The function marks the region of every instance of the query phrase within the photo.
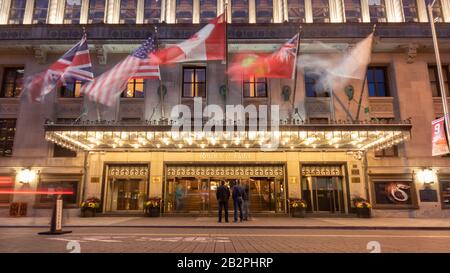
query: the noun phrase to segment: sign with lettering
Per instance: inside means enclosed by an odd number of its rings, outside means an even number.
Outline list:
[[[450,153],[446,134],[446,130],[445,121],[444,117],[439,118],[439,119],[432,121],[432,156],[439,156],[444,155]]]

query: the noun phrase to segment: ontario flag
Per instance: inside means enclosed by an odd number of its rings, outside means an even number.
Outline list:
[[[253,77],[262,78],[262,77],[271,78],[282,78],[293,79],[295,74],[295,70],[297,59],[299,35],[297,34],[276,51],[270,54],[256,53],[241,53],[235,54],[227,72],[230,76],[230,79],[234,81],[239,81]]]
[[[86,82],[93,80],[92,64],[90,58],[86,35],[83,35],[82,39],[46,70],[36,75],[27,78],[24,83],[24,93],[31,101],[42,101],[45,96],[56,88],[66,84],[68,82],[73,82],[77,81]]]
[[[187,40],[180,43],[160,50],[149,55],[152,63],[157,64],[167,64],[184,62],[197,61],[225,60],[226,26],[225,15],[223,14],[212,20],[204,27]]]

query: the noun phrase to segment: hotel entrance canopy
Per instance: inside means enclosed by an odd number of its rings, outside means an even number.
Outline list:
[[[260,150],[274,150],[278,151],[289,150],[354,151],[365,151],[372,148],[377,149],[384,149],[402,143],[410,138],[412,125],[408,122],[392,124],[364,123],[306,124],[282,124],[272,128],[253,130],[251,126],[240,127],[235,125],[229,126],[227,132],[227,126],[215,127],[209,132],[205,132],[203,127],[196,132],[192,126],[191,131],[173,130],[172,124],[156,122],[98,122],[86,121],[75,123],[57,123],[49,122],[44,125],[46,138],[49,141],[72,150],[97,151],[158,151],[162,150],[189,151]]]

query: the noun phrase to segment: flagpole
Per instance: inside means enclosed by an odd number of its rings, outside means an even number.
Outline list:
[[[356,116],[354,122],[359,120],[359,118],[361,107],[364,90],[367,81],[368,65],[366,68],[366,72],[364,78],[361,88],[360,96],[359,98],[357,111]],[[374,24],[372,32],[372,34],[374,34],[376,30],[376,24]],[[372,52],[369,53],[372,54]],[[372,42],[373,44],[373,41]]]
[[[302,32],[302,26],[300,23],[299,27],[298,36],[297,49],[295,59],[294,70],[295,68],[294,79],[294,88],[292,98],[292,109],[291,115],[292,119],[294,117],[295,105],[295,100],[297,89],[297,83],[298,73],[297,60],[300,50],[300,36]],[[300,118],[302,119],[301,116]]]
[[[226,114],[227,114],[226,109],[227,100],[229,89],[229,79],[228,70],[229,66],[228,53],[228,7],[228,2],[229,1],[225,0],[224,12],[225,28],[225,62],[226,68],[225,66],[226,72],[225,92],[224,105],[224,109],[225,117],[224,115],[225,124],[226,126],[226,119],[227,121]],[[242,103],[242,93],[241,95],[241,105]]]

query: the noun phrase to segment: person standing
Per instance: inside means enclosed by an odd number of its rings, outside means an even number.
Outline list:
[[[218,203],[219,208],[218,215],[219,221],[218,219],[219,224],[222,220],[222,209],[224,209],[225,217],[225,222],[228,222],[228,203],[230,196],[230,192],[229,188],[225,185],[225,181],[221,181],[221,185],[217,188],[216,195],[216,196]]]
[[[233,191],[232,198],[233,196],[234,214],[234,222],[237,222],[237,217],[238,211],[239,209],[239,216],[241,223],[243,219],[242,209],[243,197],[243,192],[242,188],[239,184],[239,180],[238,182],[237,180],[233,187]]]
[[[242,185],[243,191],[243,205],[242,203],[243,211],[243,219],[244,221],[248,221],[249,213],[249,187],[248,182]]]

